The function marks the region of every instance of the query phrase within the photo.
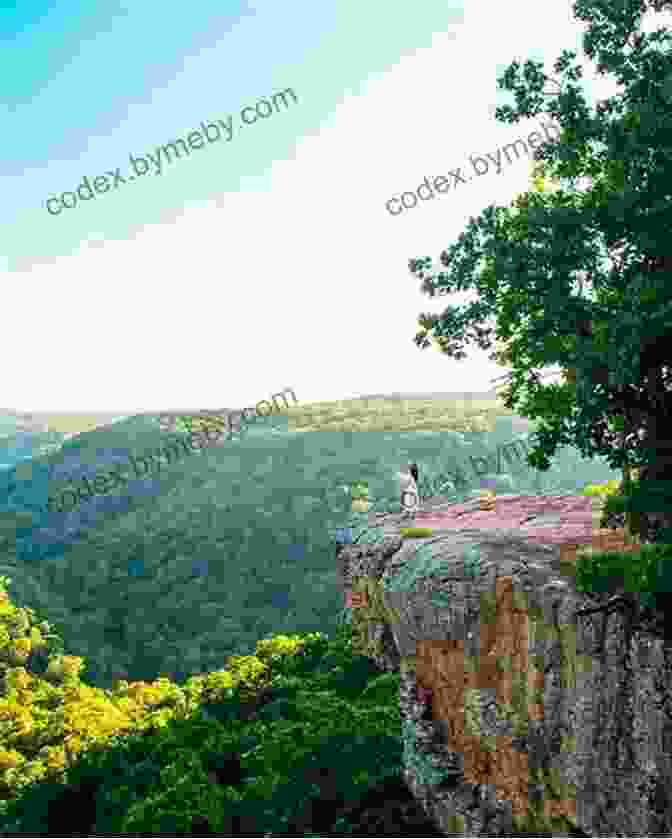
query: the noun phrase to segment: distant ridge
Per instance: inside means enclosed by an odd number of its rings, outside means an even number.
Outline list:
[[[395,392],[384,394],[365,394],[345,401],[351,401],[368,399],[409,400],[458,400],[463,401],[494,400],[498,399],[498,393],[494,390],[483,392]]]
[[[4,409],[0,409],[0,420],[2,420],[2,426],[6,425],[5,420],[9,420],[15,426],[15,430],[19,432],[45,432],[49,430],[46,420],[38,415],[25,412],[21,413],[14,412]]]
[[[15,424],[18,431],[54,431],[71,436],[96,428],[108,426],[121,419],[127,417],[110,412],[95,414],[88,414],[76,412],[67,413],[31,412],[20,412],[8,409],[0,409],[0,420],[9,419]]]

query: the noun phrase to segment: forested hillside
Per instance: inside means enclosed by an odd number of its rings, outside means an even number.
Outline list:
[[[228,654],[249,653],[258,639],[272,633],[333,632],[343,608],[335,581],[334,534],[350,515],[350,485],[361,480],[368,482],[375,511],[400,509],[397,472],[401,462],[419,462],[424,495],[439,495],[457,501],[479,491],[480,477],[472,467],[479,455],[496,456],[497,446],[517,438],[508,412],[476,414],[447,403],[358,402],[297,406],[289,419],[277,417],[265,434],[262,425],[221,446],[186,456],[108,493],[82,502],[67,514],[46,513],[47,494],[54,496],[86,475],[90,479],[147,452],[157,452],[174,436],[161,433],[151,417],[137,417],[72,438],[61,450],[33,463],[29,480],[18,477],[22,469],[5,472],[0,571],[12,579],[10,590],[18,603],[38,609],[56,624],[70,652],[85,656],[89,669],[85,676],[96,684],[109,685],[118,672],[134,678],[152,678],[164,672],[176,678],[217,668]],[[511,465],[500,459],[498,479],[506,491],[572,493],[580,482],[613,478],[615,472],[565,451],[558,459],[558,467],[542,479],[521,460]],[[467,477],[463,484],[450,486],[438,478],[458,465]],[[352,433],[333,429],[349,424],[387,430]],[[414,431],[394,431],[409,424],[421,426]],[[438,430],[447,426],[465,431]]]

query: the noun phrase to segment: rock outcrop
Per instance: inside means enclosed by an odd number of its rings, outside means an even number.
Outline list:
[[[672,834],[672,643],[648,623],[635,621],[627,608],[616,608],[613,593],[597,595],[577,591],[572,562],[561,561],[562,536],[570,533],[570,541],[596,518],[585,499],[576,499],[569,522],[567,499],[536,498],[535,513],[524,526],[487,527],[488,513],[477,516],[481,527],[472,527],[476,504],[464,512],[462,523],[423,540],[399,537],[397,521],[382,522],[384,537],[378,545],[343,545],[338,551],[339,577],[352,605],[354,644],[383,668],[401,673],[400,705],[404,743],[404,776],[409,787],[445,836],[573,835],[608,836],[648,836]]]

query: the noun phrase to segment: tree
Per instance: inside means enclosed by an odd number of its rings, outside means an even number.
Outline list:
[[[672,229],[672,59],[669,33],[660,29],[646,35],[639,30],[643,13],[672,7],[671,2],[576,0],[574,16],[589,23],[582,42],[585,53],[598,62],[598,72],[614,74],[621,87],[618,95],[597,104],[593,114],[576,82],[583,75],[574,52],[564,51],[553,67],[562,83],[543,74],[541,62],[512,63],[498,81],[500,88],[514,93],[517,107],[498,107],[495,118],[509,124],[545,111],[563,127],[559,139],[536,149],[535,189],[517,197],[509,208],[489,206],[440,257],[444,271],[431,273],[429,257],[409,260],[409,269],[422,281],[421,290],[431,296],[476,288],[480,299],[465,306],[448,306],[441,315],[421,314],[415,342],[421,349],[429,345],[428,334],[447,356],[463,360],[465,343],[476,342],[481,349],[492,348],[493,320],[500,353],[489,357],[512,365],[511,383],[504,394],[505,406],[542,422],[528,463],[545,471],[558,445],[575,445],[585,457],[604,456],[612,468],[638,467],[642,490],[661,489],[668,501],[642,511],[642,539],[656,519],[672,528],[672,388],[672,261],[669,240]],[[563,384],[540,384],[538,368],[558,363],[567,373]],[[547,104],[541,88],[551,80],[559,89]]]
[[[550,177],[543,162],[532,167],[531,185],[536,193],[546,193],[552,188],[556,190],[562,187],[560,182]],[[495,358],[500,364],[509,364],[508,344],[502,342],[495,342],[496,349]],[[614,423],[621,433],[621,444],[624,448],[629,433],[634,429],[626,427],[622,417],[615,417]],[[562,376],[566,384],[576,387],[577,377],[577,370],[574,366],[562,370]],[[626,464],[623,468],[623,485],[629,485],[633,477],[630,466]],[[518,207],[529,205],[523,194],[514,201],[514,205]],[[604,339],[605,329],[605,323],[599,327],[600,336]],[[593,323],[593,329],[598,328]]]

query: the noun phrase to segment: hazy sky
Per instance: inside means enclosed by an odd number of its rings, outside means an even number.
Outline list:
[[[206,0],[187,4],[101,2],[24,2],[2,15],[3,123],[3,253],[0,264],[3,287],[3,404],[22,410],[143,412],[177,405],[194,408],[251,405],[289,386],[301,401],[328,400],[392,391],[489,391],[490,379],[505,372],[476,348],[465,362],[417,349],[412,340],[420,311],[442,311],[449,299],[423,296],[407,268],[408,258],[439,255],[491,202],[505,206],[529,186],[531,163],[524,155],[476,177],[468,155],[486,156],[539,128],[538,119],[507,126],[495,121],[494,107],[513,100],[496,89],[496,79],[513,59],[544,59],[547,73],[563,48],[579,50],[583,26],[572,19],[568,0],[445,3],[342,0],[239,3]],[[125,179],[131,172],[129,156],[162,159],[162,169],[52,215],[45,202],[117,168]],[[393,217],[384,202],[458,166],[471,181]],[[232,134],[169,163],[157,149],[210,123],[232,119]],[[240,110],[291,87],[299,101],[250,126],[241,123]],[[591,97],[604,98],[615,93],[580,52]]]

